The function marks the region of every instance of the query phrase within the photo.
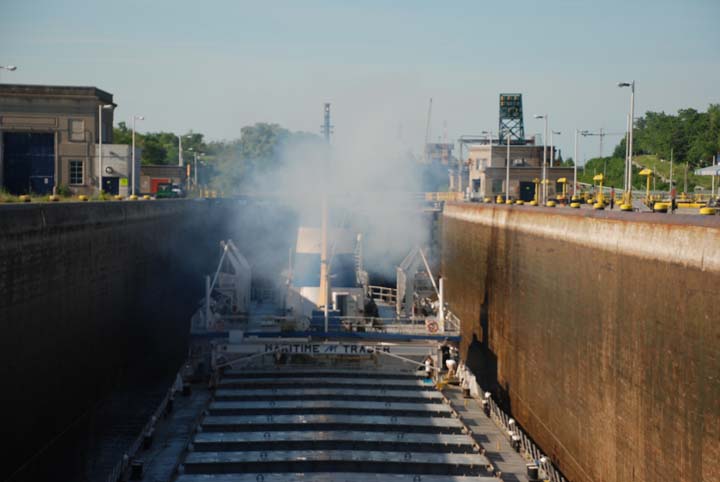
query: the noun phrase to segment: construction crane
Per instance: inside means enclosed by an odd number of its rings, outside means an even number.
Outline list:
[[[597,136],[600,138],[599,147],[599,158],[603,159],[603,141],[605,136],[612,135],[625,135],[626,133],[605,132],[603,128],[600,128],[598,132],[585,131],[579,132],[584,136]],[[607,174],[607,162],[608,161],[604,160],[604,164],[603,175],[606,176]]]

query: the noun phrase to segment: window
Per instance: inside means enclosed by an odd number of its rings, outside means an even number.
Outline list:
[[[69,166],[70,164],[70,172],[69,179],[71,185],[79,185],[83,184],[83,161],[79,160],[71,160]]]
[[[503,182],[505,182],[501,179],[493,179],[492,182],[492,193],[494,194],[498,194],[503,193]]]
[[[83,120],[74,119],[70,119],[69,122],[70,137],[70,141],[85,141],[85,128]]]

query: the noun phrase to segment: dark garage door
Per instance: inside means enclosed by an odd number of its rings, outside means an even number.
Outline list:
[[[3,176],[5,189],[13,194],[25,194],[30,192],[44,194],[52,192],[54,181],[54,133],[17,133],[5,132],[3,136]]]
[[[520,181],[520,199],[524,201],[530,201],[534,200],[535,192],[535,184],[532,182],[524,182]]]

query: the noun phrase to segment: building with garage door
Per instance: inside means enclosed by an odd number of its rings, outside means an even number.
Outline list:
[[[0,187],[13,194],[35,193],[48,194],[61,187],[67,187],[73,194],[95,194],[103,185],[107,192],[125,194],[129,191],[129,174],[131,170],[131,153],[129,147],[112,145],[114,104],[113,95],[94,87],[0,84]],[[98,144],[100,128],[102,130],[103,152],[103,166],[101,170]],[[136,154],[136,172],[139,173],[140,157]],[[99,124],[102,110],[102,125]]]
[[[470,196],[474,198],[493,197],[506,194],[507,145],[488,142],[484,144],[472,145],[468,146],[468,156],[465,162],[469,169],[469,178]],[[522,145],[510,145],[510,179],[509,194],[512,199],[521,199],[527,202],[535,198],[535,185],[534,179],[542,179],[543,147],[527,141]],[[546,150],[547,161],[548,197],[553,199],[562,193],[562,186],[557,183],[558,179],[569,179],[568,188],[572,186],[573,172],[573,167],[560,167],[553,159],[557,150],[548,146]]]
[[[186,172],[186,168],[182,166],[170,165],[146,165],[141,166],[140,187],[140,191],[144,194],[157,194],[159,186],[166,184],[172,184],[180,187],[186,189],[186,183],[187,179]]]

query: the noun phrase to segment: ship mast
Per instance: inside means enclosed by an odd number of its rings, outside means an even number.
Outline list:
[[[328,245],[328,202],[327,185],[323,188],[321,208],[321,254],[320,277],[320,284],[318,302],[318,306],[323,306],[324,314],[324,329],[327,334],[329,326],[329,305],[331,301],[329,260]],[[329,144],[332,127],[330,121],[330,103],[324,103],[324,122],[322,129],[325,140]]]

